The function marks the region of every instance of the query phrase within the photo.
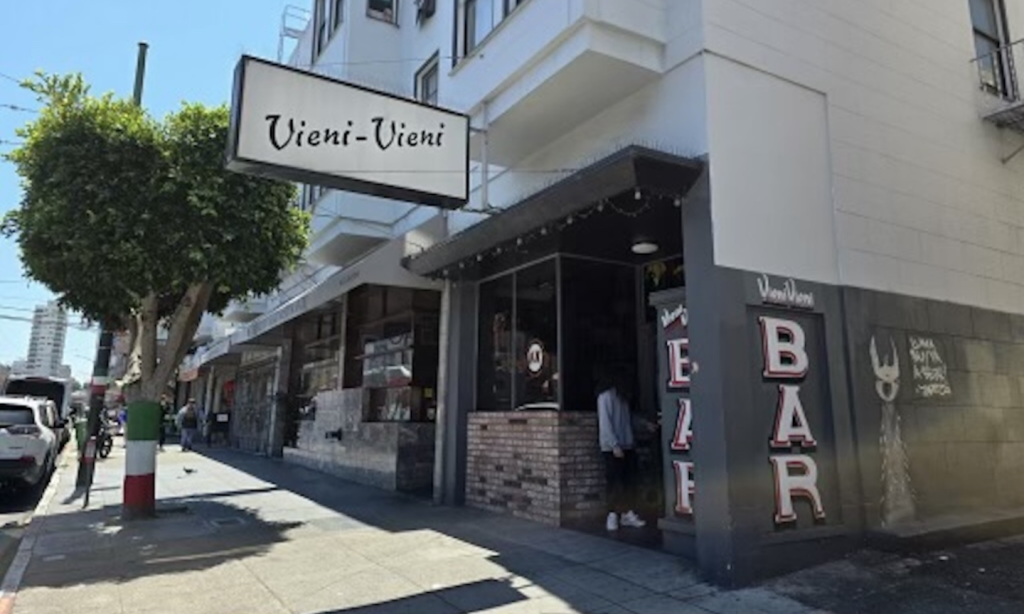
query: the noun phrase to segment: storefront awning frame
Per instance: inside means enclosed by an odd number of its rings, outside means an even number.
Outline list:
[[[662,193],[686,194],[698,180],[705,166],[704,160],[676,155],[633,144],[545,188],[485,220],[412,257],[404,258],[403,265],[416,275],[436,277],[445,269],[494,247],[513,240],[534,230],[566,218],[599,202],[638,187]]]

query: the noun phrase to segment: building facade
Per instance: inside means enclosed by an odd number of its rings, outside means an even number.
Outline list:
[[[66,312],[53,300],[46,304],[35,307],[33,314],[29,343],[26,360],[15,362],[15,371],[21,374],[66,378],[70,377],[70,368],[63,364],[63,356],[68,322]]]
[[[709,579],[732,586],[839,554],[870,540],[922,540],[953,529],[992,529],[1021,516],[1024,487],[1016,478],[1024,463],[1024,183],[1021,99],[1017,70],[1024,16],[1018,5],[995,0],[813,3],[776,0],[341,0],[315,2],[307,24],[285,29],[297,42],[286,60],[291,66],[466,113],[472,120],[469,204],[451,211],[306,186],[301,205],[315,214],[309,269],[293,274],[277,297],[237,309],[252,321],[198,353],[199,365],[228,374],[209,393],[238,405],[231,424],[269,453],[386,487],[431,490],[439,502],[470,505],[566,526],[591,526],[604,516],[604,487],[594,414],[594,394],[610,374],[625,373],[633,385],[632,410],[658,428],[637,433],[643,508],[664,548],[694,558]],[[386,307],[392,286],[405,293],[401,314]],[[409,323],[388,330],[391,316]]]

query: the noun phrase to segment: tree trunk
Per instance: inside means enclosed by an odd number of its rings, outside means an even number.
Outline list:
[[[144,370],[142,385],[143,394],[150,399],[157,399],[164,390],[172,375],[179,365],[190,347],[199,324],[212,296],[213,286],[209,283],[193,285],[186,291],[170,319],[170,324],[167,341],[157,357],[154,330],[153,357],[151,364],[155,366],[147,379]],[[146,364],[145,354],[143,364]]]
[[[139,358],[140,370],[139,393],[143,399],[156,400],[166,384],[164,381],[158,386],[154,384],[157,365],[157,328],[159,323],[158,302],[156,295],[152,293],[143,300],[138,322],[139,332]]]

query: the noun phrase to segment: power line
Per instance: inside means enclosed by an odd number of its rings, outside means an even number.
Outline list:
[[[20,106],[12,104],[2,103],[0,107],[14,111],[33,113],[38,113],[39,110]]]
[[[25,144],[24,142],[12,141],[4,140],[0,140],[0,144],[20,146]]]
[[[21,84],[21,80],[6,74],[2,73],[0,73],[0,78],[3,78],[18,84],[20,85]]]

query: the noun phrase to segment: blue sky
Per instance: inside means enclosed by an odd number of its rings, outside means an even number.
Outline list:
[[[53,73],[81,72],[96,94],[111,91],[125,97],[131,97],[138,41],[149,43],[143,105],[158,118],[178,107],[183,100],[215,104],[229,101],[234,65],[242,53],[276,58],[281,14],[288,3],[309,9],[308,0],[180,0],[170,3],[151,0],[53,0],[47,1],[5,0],[0,8],[0,21],[6,25],[0,40],[0,74],[22,79],[38,69]],[[0,239],[0,316],[31,317],[31,307],[53,297],[44,287],[25,282],[15,241]],[[11,145],[2,141],[16,141],[15,128],[31,119],[31,113],[9,109],[3,105],[31,108],[37,107],[34,98],[9,79],[0,76],[0,152],[10,151]],[[91,373],[97,333],[69,328],[64,362],[72,366],[75,377],[85,381]],[[9,363],[25,356],[31,324],[0,318],[0,362]],[[13,165],[0,160],[0,210],[6,212],[19,202],[21,192]]]

